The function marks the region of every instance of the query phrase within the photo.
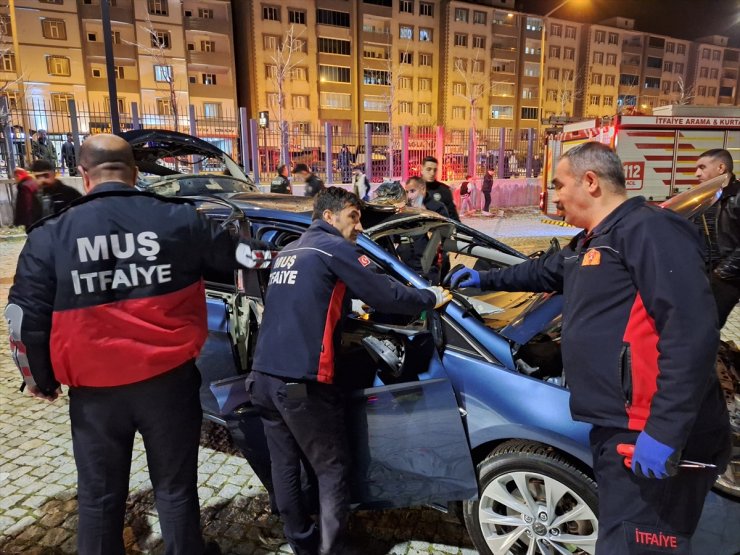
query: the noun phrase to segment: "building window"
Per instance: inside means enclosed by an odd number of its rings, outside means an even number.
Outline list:
[[[604,56],[605,55],[601,52],[594,52],[593,55],[593,63],[596,64],[603,64]]]
[[[399,11],[402,13],[406,13],[413,14],[414,12],[414,4],[413,0],[401,0],[399,6]]]
[[[718,69],[716,68],[711,68],[710,71],[710,78],[713,79],[717,79],[718,77]]]
[[[706,67],[701,67],[700,70],[700,78],[707,78],[708,76],[708,68]]]
[[[485,65],[484,60],[477,59],[472,62],[472,72],[475,73],[484,73],[485,69]]]
[[[454,45],[457,46],[463,47],[467,47],[468,39],[468,35],[463,33],[455,33],[454,36]]]
[[[486,12],[478,11],[477,10],[473,12],[473,23],[476,24],[486,25],[487,23],[487,16]]]
[[[97,41],[97,37],[96,33],[88,33],[87,36],[87,40],[90,42],[95,42]]]
[[[716,97],[717,93],[717,88],[712,86],[713,87],[708,87],[707,91],[709,97]]]
[[[615,84],[616,80],[614,75],[605,75],[604,84],[607,86],[615,86]]]
[[[403,76],[398,78],[398,83],[399,89],[406,90],[411,90],[412,88],[412,83],[413,81],[411,77],[410,77]]]
[[[421,91],[431,91],[432,89],[432,80],[428,78],[418,78],[418,90]]]
[[[412,114],[412,103],[408,101],[401,101],[398,105],[398,109],[399,113],[404,114]]]
[[[597,73],[593,73],[591,77],[591,84],[594,85],[601,85],[602,83],[602,74]]]
[[[292,95],[292,105],[293,109],[305,109],[309,108],[309,97],[306,95]]]
[[[454,83],[453,84],[453,94],[458,95],[465,96],[466,92],[466,88],[465,83],[460,82],[456,82]]]
[[[469,10],[465,8],[455,8],[454,15],[454,21],[459,22],[468,23],[469,19]]]
[[[327,109],[344,110],[351,110],[351,95],[343,93],[321,92],[320,95],[320,102],[321,108]]]
[[[671,73],[673,70],[673,63],[668,61],[665,61],[663,65],[663,71],[666,72]]]
[[[660,86],[660,78],[654,77],[646,77],[645,80],[645,88],[651,88],[658,89]]]
[[[205,118],[210,119],[217,119],[222,117],[222,103],[203,103],[203,114]]]
[[[575,48],[565,47],[563,51],[564,57],[564,59],[569,60],[574,60],[575,52]]]
[[[19,95],[17,92],[4,92],[0,93],[0,97],[4,97],[7,102],[7,107],[10,109],[18,109],[20,104]]]
[[[198,17],[202,19],[214,19],[214,13],[212,9],[203,8],[199,8],[198,11]]]
[[[390,86],[390,72],[382,70],[364,69],[363,74],[363,83],[367,85],[371,85]]]
[[[528,87],[523,87],[522,90],[521,98],[523,99],[530,100],[535,99],[537,98],[537,94],[534,88]]]
[[[114,44],[121,44],[121,36],[120,31],[112,31],[111,36],[113,45]]]
[[[454,66],[453,66],[455,70],[466,72],[467,70],[467,64],[468,60],[464,58],[455,58],[454,61]]]
[[[677,44],[677,54],[685,54],[685,44],[679,44],[681,43]]]
[[[697,88],[698,92],[698,96],[706,96],[706,86],[700,86]]]
[[[680,92],[681,88],[679,83],[674,81],[672,89],[674,93],[676,92]]]
[[[288,11],[289,19],[289,23],[293,24],[302,25],[306,25],[306,10],[301,10],[293,9],[289,8]]]
[[[41,2],[39,3],[54,4],[59,5],[63,5],[63,0],[38,0]]]
[[[278,93],[267,93],[266,95],[266,99],[268,107],[273,108],[278,107],[279,103],[279,97]]]
[[[279,6],[262,5],[262,19],[272,21],[281,21],[281,10]]]
[[[543,21],[541,19],[532,17],[527,17],[525,28],[529,31],[541,31],[543,25]]]
[[[521,107],[521,119],[536,120],[538,117],[538,108],[534,107]]]
[[[204,85],[216,85],[217,81],[216,74],[208,73],[202,73],[201,76],[201,83]]]
[[[613,45],[618,45],[619,43],[619,37],[617,33],[609,33],[608,36],[608,44]]]
[[[733,87],[729,87],[725,86],[719,88],[719,96],[722,97],[732,97],[733,95]]]
[[[456,106],[452,107],[452,119],[459,120],[465,120],[466,118],[466,108],[461,106]]]
[[[418,115],[430,116],[431,114],[431,103],[418,103]]]
[[[412,65],[413,63],[413,52],[400,52],[399,55],[399,63],[401,64],[405,64]]]
[[[374,111],[383,112],[387,110],[388,104],[388,99],[383,96],[372,95],[368,95],[363,98],[363,109],[366,111]]]
[[[91,71],[92,77],[97,78],[103,77],[102,76],[102,72],[100,68],[92,68]]]
[[[680,62],[676,62],[675,67],[675,71],[676,73],[680,73],[682,74],[684,70],[684,64]]]
[[[606,59],[606,65],[612,66],[616,66],[616,58],[617,60],[616,54],[607,54]]]
[[[148,0],[147,5],[148,13],[152,15],[167,16],[168,14],[168,0]]]
[[[558,80],[560,75],[560,70],[557,68],[548,68],[548,79],[554,80]]]
[[[604,96],[603,99],[603,105],[606,106],[613,106],[613,102],[614,98],[613,96]]]
[[[16,72],[16,67],[14,54],[10,53],[0,55],[0,70],[6,72]]]
[[[485,49],[486,45],[486,39],[484,36],[474,35],[473,38],[473,42],[472,44],[473,48],[484,49]]]
[[[349,83],[351,82],[351,74],[350,67],[327,65],[319,65],[319,76],[320,82],[326,82]]]
[[[713,50],[712,53],[712,60],[715,61],[719,61],[720,59],[720,51],[716,50]]]
[[[116,79],[125,79],[125,75],[124,66],[114,66],[114,74]]]
[[[318,8],[317,11],[317,23],[320,24],[335,26],[349,28],[350,26],[350,17],[348,12],[345,12],[323,9]]]
[[[161,116],[172,115],[172,108],[171,99],[167,98],[157,98],[156,100],[157,114]]]
[[[665,94],[669,94],[671,90],[671,81],[662,81],[662,93]]]
[[[565,29],[565,38],[568,39],[576,39],[576,28],[572,26],[566,26]]]
[[[627,86],[634,86],[638,85],[639,78],[637,75],[629,74],[620,74],[620,85]]]
[[[549,57],[554,58],[560,58],[560,47],[558,46],[551,45],[549,48]]]
[[[605,42],[605,32],[601,30],[597,30],[595,33],[594,38],[595,43],[600,44]]]
[[[600,96],[598,95],[590,95],[590,105],[595,106],[599,106],[600,104]]]
[[[276,79],[278,71],[277,70],[277,65],[273,64],[266,64],[265,67],[265,77],[269,79]]]
[[[547,89],[546,92],[546,100],[549,101],[556,101],[558,95],[556,90],[551,89]]]
[[[389,48],[385,46],[374,45],[370,45],[366,43],[363,46],[363,57],[370,59],[380,59],[385,60],[389,59]]]
[[[46,56],[47,71],[49,75],[58,76],[71,76],[70,61],[69,57],[58,56]]]
[[[402,39],[413,40],[414,30],[413,26],[403,25],[399,25],[399,37]]]
[[[69,102],[74,100],[74,95],[67,93],[50,93],[52,108],[55,111],[63,113],[69,113]]]
[[[263,46],[264,50],[269,51],[274,51],[278,49],[280,45],[280,40],[278,36],[272,35],[263,35]]]
[[[344,40],[321,37],[318,38],[318,49],[320,53],[324,53],[342,55],[351,55],[351,45],[350,41]]]
[[[703,50],[702,48],[701,57],[703,59],[707,59],[707,60],[711,58],[711,53],[710,49],[704,48]]]
[[[419,53],[419,66],[432,66],[432,61],[433,57],[431,53]]]
[[[490,111],[491,119],[513,119],[513,106],[492,105]]]
[[[420,28],[419,31],[419,41],[430,42],[432,42],[433,30],[428,28]]]
[[[556,37],[561,37],[562,35],[562,25],[560,24],[551,24],[551,36]]]
[[[172,66],[166,65],[154,65],[155,81],[160,82],[170,82],[172,79]]]
[[[43,37],[45,38],[57,40],[66,40],[67,38],[65,20],[57,19],[41,19]]]
[[[434,17],[434,7],[433,3],[427,2],[420,2],[419,15],[423,16]]]
[[[151,46],[154,48],[171,49],[171,36],[169,31],[155,30],[151,35]]]
[[[297,81],[304,82],[308,81],[308,71],[306,67],[296,67],[292,69],[290,77],[293,81]]]
[[[293,122],[292,127],[292,134],[311,134],[311,122]]]
[[[200,43],[201,51],[206,52],[215,52],[216,50],[216,45],[215,41],[206,40],[202,40]]]
[[[667,42],[666,45],[666,52],[671,53],[673,53],[675,50],[675,43],[671,42]]]

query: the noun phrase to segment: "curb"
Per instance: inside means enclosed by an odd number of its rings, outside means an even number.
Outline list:
[[[572,225],[565,222],[565,221],[543,218],[539,221],[542,223],[559,226],[562,227],[568,227],[572,228],[576,227]]]

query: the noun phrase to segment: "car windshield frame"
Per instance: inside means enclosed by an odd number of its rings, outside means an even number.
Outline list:
[[[167,197],[183,197],[219,194],[235,194],[259,192],[254,185],[235,176],[203,173],[191,175],[187,174],[178,175],[150,182],[144,181],[139,183],[139,189]],[[224,187],[226,183],[232,184],[234,187]]]

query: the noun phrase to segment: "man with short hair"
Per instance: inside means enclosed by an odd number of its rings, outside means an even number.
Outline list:
[[[236,268],[236,258],[247,267],[262,267],[267,256],[232,238],[228,231],[205,219],[187,200],[161,197],[134,189],[137,173],[132,147],[119,136],[101,134],[88,139],[81,147],[79,168],[87,195],[68,210],[46,219],[33,228],[23,249],[5,312],[10,331],[12,352],[31,394],[53,402],[61,392],[60,383],[68,386],[73,449],[78,475],[78,513],[77,552],[83,555],[124,555],[123,529],[133,444],[137,431],[143,438],[166,554],[196,555],[221,553],[216,544],[205,545],[201,534],[197,482],[198,449],[202,417],[199,393],[201,378],[194,362],[208,334],[203,275],[204,268]]]
[[[277,169],[277,176],[272,180],[270,188],[270,193],[288,194],[292,194],[292,190],[290,182],[288,178],[288,168],[286,164],[280,164]]]
[[[66,141],[62,146],[61,152],[62,160],[68,171],[69,176],[77,176],[77,166],[75,146],[72,133],[67,133],[66,137]]]
[[[340,346],[343,321],[349,312],[352,298],[358,298],[376,308],[387,312],[413,315],[445,304],[452,297],[439,286],[420,290],[407,286],[378,271],[373,261],[354,244],[362,230],[360,219],[361,200],[355,195],[339,187],[329,187],[319,192],[315,199],[311,225],[300,238],[283,249],[275,260],[266,294],[264,311],[251,374],[247,381],[253,403],[260,410],[271,458],[275,500],[284,523],[285,536],[296,555],[347,554],[345,535],[349,509],[348,472],[350,457],[345,419],[344,395],[338,384],[345,369],[337,368],[335,358]],[[302,459],[307,461],[318,480],[320,514],[318,524],[312,520],[301,493],[300,467]],[[297,305],[302,307],[301,318],[289,317]],[[285,338],[290,338],[291,348],[285,349]]]
[[[58,162],[56,150],[50,139],[48,138],[46,130],[40,129],[36,132],[35,139],[31,138],[31,149],[33,160],[44,160],[54,169],[56,169]]]
[[[556,205],[567,223],[584,229],[563,250],[498,271],[479,272],[467,268],[453,273],[452,286],[511,291],[563,292],[562,356],[573,418],[593,425],[590,438],[599,497],[599,527],[596,552],[611,555],[636,555],[653,551],[652,537],[666,538],[675,553],[691,553],[690,539],[696,528],[706,495],[730,458],[729,420],[714,368],[719,341],[714,304],[704,268],[698,234],[691,223],[672,212],[649,205],[643,197],[627,198],[622,162],[612,150],[598,142],[587,142],[566,152],[557,165],[553,181]],[[677,468],[679,458],[713,464],[717,468]],[[545,510],[546,526],[558,516]],[[631,460],[622,458],[631,451]]]
[[[316,196],[319,192],[325,188],[324,182],[313,173],[305,163],[298,163],[293,170],[293,175],[297,174],[301,176],[305,184],[304,191],[304,196],[311,197]]]
[[[727,319],[740,298],[740,183],[733,173],[733,162],[731,154],[726,149],[712,149],[701,154],[696,164],[696,176],[701,183],[720,175],[730,174],[731,178],[729,183],[722,191],[721,196],[717,204],[704,214],[699,222],[708,244],[711,283],[717,307],[720,330],[725,324]]]
[[[427,190],[427,194],[430,198],[443,204],[446,208],[451,218],[460,222],[460,219],[454,201],[453,194],[449,187],[444,183],[437,181],[438,161],[432,156],[428,156],[423,159],[422,166],[422,176],[426,182]]]
[[[489,216],[490,214],[489,210],[491,202],[491,194],[493,186],[493,175],[494,171],[493,167],[489,167],[486,171],[483,181],[481,191],[484,198],[484,202],[482,210],[482,215]]]
[[[68,205],[82,196],[80,192],[73,188],[63,183],[58,179],[55,167],[46,160],[41,159],[33,161],[30,170],[39,185],[38,194],[41,205],[42,217],[57,214]]]

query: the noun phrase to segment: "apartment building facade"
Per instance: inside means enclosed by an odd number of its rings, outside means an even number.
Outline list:
[[[181,131],[188,131],[188,105],[194,105],[200,118],[215,120],[236,112],[236,97],[231,0],[109,0],[118,107],[124,129],[131,124],[131,103],[137,103],[143,121],[153,126],[167,118],[174,124],[173,107],[177,109]],[[20,106],[22,97],[28,105],[50,108],[49,112],[67,113],[71,99],[88,114],[78,122],[83,133],[107,130],[109,98],[100,0],[15,0],[1,19],[3,31],[1,81],[11,106]],[[52,122],[43,122],[47,116],[39,112],[29,124],[31,128],[52,128]],[[223,130],[224,135],[235,135],[234,124]]]

